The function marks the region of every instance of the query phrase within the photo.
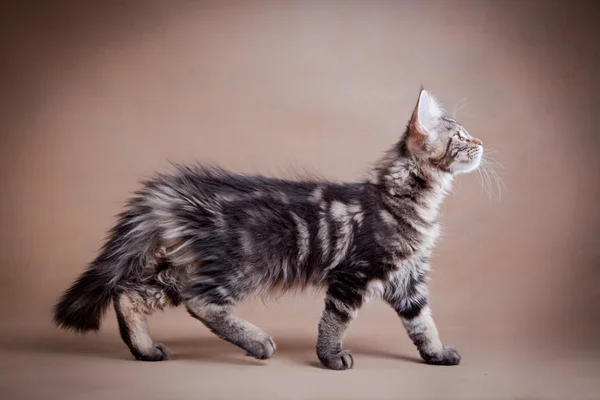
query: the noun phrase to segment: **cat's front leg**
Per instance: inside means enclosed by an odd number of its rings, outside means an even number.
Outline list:
[[[443,345],[439,338],[439,334],[432,316],[430,306],[425,306],[420,309],[419,314],[415,316],[411,315],[407,317],[400,315],[404,326],[410,338],[417,348],[421,356],[426,363],[434,365],[457,365],[461,362],[461,357],[455,349],[448,345]]]
[[[437,327],[432,316],[431,309],[428,303],[427,294],[427,289],[424,282],[418,282],[414,281],[409,284],[409,288],[404,287],[400,290],[394,283],[386,290],[383,297],[394,309],[400,317],[405,328],[410,338],[417,348],[421,356],[426,363],[434,365],[457,365],[461,362],[461,357],[455,349],[448,345],[443,345],[440,339]]]
[[[353,358],[350,351],[342,348],[342,342],[345,332],[355,316],[362,303],[363,297],[356,288],[343,288],[335,284],[328,289],[325,301],[325,308],[318,327],[318,338],[316,347],[318,358],[325,367],[335,370],[343,370],[350,369],[354,366]]]

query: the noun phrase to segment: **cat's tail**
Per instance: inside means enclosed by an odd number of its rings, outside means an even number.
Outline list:
[[[149,217],[138,209],[133,208],[121,214],[119,222],[112,230],[109,238],[99,255],[67,290],[63,294],[54,308],[54,322],[58,327],[80,333],[99,330],[102,318],[112,300],[123,288],[130,281],[135,281],[137,276],[144,268],[149,257],[147,253],[150,245],[156,238],[156,231],[148,228],[153,224],[147,224]]]
[[[107,268],[93,262],[84,273],[73,283],[71,287],[64,292],[59,301],[54,307],[54,321],[57,326],[64,329],[70,329],[80,333],[99,330],[102,317],[110,304],[113,294],[113,286],[111,283],[112,277],[106,273]]]

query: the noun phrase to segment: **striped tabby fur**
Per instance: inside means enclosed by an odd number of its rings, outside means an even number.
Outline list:
[[[456,350],[442,344],[428,304],[427,279],[429,258],[440,231],[438,219],[441,203],[451,187],[453,176],[474,170],[479,166],[483,151],[481,141],[472,137],[459,123],[445,115],[435,99],[422,89],[418,102],[405,132],[378,164],[367,181],[352,183],[334,183],[316,179],[293,181],[257,176],[235,174],[219,168],[199,165],[178,168],[174,174],[160,174],[145,182],[121,214],[101,252],[55,306],[55,321],[58,326],[80,332],[98,330],[103,313],[112,300],[116,311],[122,338],[136,359],[154,361],[168,358],[168,350],[149,336],[145,320],[154,310],[183,303],[191,315],[201,321],[214,333],[260,359],[270,358],[276,350],[275,342],[265,331],[232,314],[234,306],[248,297],[297,288],[326,287],[325,309],[318,327],[317,356],[325,367],[338,370],[353,368],[353,359],[349,351],[342,348],[344,333],[359,309],[370,297],[379,296],[396,311],[423,359],[430,364],[455,365],[461,361]]]

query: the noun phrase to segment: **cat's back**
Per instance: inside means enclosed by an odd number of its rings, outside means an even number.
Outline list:
[[[160,183],[165,184],[181,192],[219,197],[226,201],[237,198],[241,200],[246,198],[270,196],[281,194],[300,198],[307,197],[314,188],[324,183],[320,180],[308,177],[292,180],[285,179],[256,174],[244,174],[235,172],[216,166],[198,164],[191,166],[177,166],[175,174],[159,176]]]
[[[269,203],[286,205],[319,205],[327,208],[333,202],[354,202],[364,193],[364,184],[357,182],[337,182],[306,174],[292,179],[287,179],[257,174],[242,174],[216,166],[196,164],[189,166],[175,165],[176,169],[173,173],[164,173],[158,174],[153,178],[144,182],[144,188],[141,192],[143,198],[158,197],[176,203],[185,203],[207,206],[209,203],[223,205],[242,202],[255,203]]]

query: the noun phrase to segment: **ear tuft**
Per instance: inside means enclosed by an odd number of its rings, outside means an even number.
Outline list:
[[[413,121],[416,126],[423,134],[427,134],[434,128],[438,121],[443,115],[443,109],[439,103],[430,93],[423,89],[421,89],[418,103],[414,113],[413,114]]]

